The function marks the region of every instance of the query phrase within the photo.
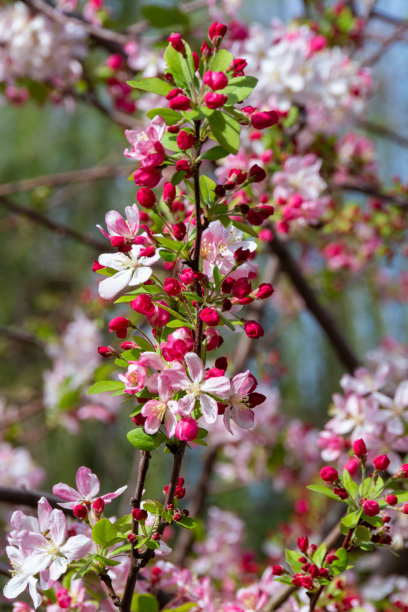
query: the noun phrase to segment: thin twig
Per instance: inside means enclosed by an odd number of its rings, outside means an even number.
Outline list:
[[[97,180],[102,180],[114,177],[125,176],[131,173],[128,166],[111,165],[109,166],[99,166],[67,172],[59,173],[21,180],[3,184],[0,185],[0,197],[33,190],[43,186],[52,187],[65,185],[73,183],[90,182]]]
[[[90,236],[77,231],[65,225],[55,222],[41,214],[32,208],[22,206],[1,195],[0,198],[0,206],[2,206],[11,212],[18,215],[23,216],[48,229],[54,231],[62,237],[68,237],[101,251],[111,250],[107,246],[105,242],[94,238]]]
[[[388,139],[403,147],[408,147],[408,137],[400,134],[387,127],[376,123],[369,120],[361,119],[357,119],[357,125],[371,132],[380,136]]]
[[[62,500],[56,496],[47,493],[12,487],[0,486],[0,502],[12,504],[29,506],[36,508],[41,497],[45,497],[52,507],[61,509],[66,514],[69,516],[73,516],[72,511],[69,509],[63,508],[58,505]]]
[[[291,254],[288,248],[277,236],[276,231],[270,245],[270,250],[278,257],[283,272],[287,274],[295,288],[304,301],[308,309],[315,318],[328,337],[340,360],[351,373],[360,365],[360,361],[354,353],[332,317],[329,311],[321,305],[317,298],[315,293],[302,273],[297,263]]]
[[[110,598],[111,599],[114,606],[119,607],[120,605],[120,598],[116,593],[113,586],[111,578],[107,572],[102,572],[98,574],[100,578],[100,580],[104,583],[107,588]]]
[[[344,191],[352,191],[361,193],[370,196],[374,197],[380,200],[390,202],[396,205],[400,208],[404,209],[408,209],[408,200],[400,196],[392,194],[389,194],[382,192],[375,187],[369,184],[356,183],[352,182],[340,182],[342,183],[332,184],[333,189],[340,189]]]

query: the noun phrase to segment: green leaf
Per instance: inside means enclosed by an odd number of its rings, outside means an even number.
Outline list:
[[[222,280],[222,276],[220,271],[217,265],[215,264],[214,263],[213,276],[215,285],[217,290],[220,288]]]
[[[360,509],[353,512],[352,512],[344,517],[341,522],[347,529],[350,529],[356,527],[363,512],[363,511],[364,510]]]
[[[189,22],[188,16],[176,7],[170,7],[159,5],[146,5],[141,8],[142,15],[153,27],[160,28],[168,28],[173,25],[177,25],[188,26]]]
[[[164,246],[168,249],[177,251],[178,252],[180,248],[180,242],[178,242],[174,240],[167,237],[161,236],[155,236],[156,241],[160,244]]]
[[[222,112],[217,110],[210,116],[208,120],[214,136],[215,138],[224,149],[231,153],[235,154],[238,152],[240,143],[240,124],[234,119]]]
[[[344,572],[348,565],[348,555],[345,549],[340,548],[336,551],[335,555],[338,559],[334,561],[330,566],[330,572],[334,575],[340,574]]]
[[[172,109],[168,108],[156,108],[147,112],[146,114],[148,118],[152,119],[156,116],[160,116],[163,118],[167,125],[173,125],[182,119],[182,116],[176,111]]]
[[[281,575],[283,576],[275,577],[274,575],[274,581],[289,585],[293,586],[292,579],[290,576],[286,575]]]
[[[160,250],[160,258],[167,262],[171,262],[177,259],[177,253],[173,252],[175,251],[170,251],[164,249]]]
[[[408,492],[400,492],[396,491],[395,493],[397,497],[399,503],[407,502],[408,500]]]
[[[163,504],[155,500],[150,500],[150,499],[143,502],[143,507],[146,511],[151,513],[152,514],[160,514],[163,510]]]
[[[96,553],[94,554],[86,557],[84,561],[77,570],[76,575],[75,573],[74,579],[78,579],[83,577],[87,572],[93,569],[93,564],[96,558],[97,554]]]
[[[148,77],[138,81],[128,81],[127,84],[134,88],[154,93],[162,96],[166,96],[173,88],[168,82],[156,77]]]
[[[92,529],[92,538],[95,543],[103,547],[107,547],[111,541],[115,539],[117,535],[116,530],[114,526],[107,518],[103,518],[96,523]]]
[[[164,55],[164,59],[168,68],[168,71],[172,73],[176,85],[182,88],[187,88],[191,93],[191,86],[192,76],[195,72],[194,60],[193,59],[190,47],[185,41],[183,41],[185,46],[186,58],[169,44]]]
[[[171,319],[166,325],[166,327],[170,328],[175,329],[182,327],[192,327],[192,325],[190,324],[188,324],[184,321],[176,319]]]
[[[174,173],[171,179],[171,183],[175,186],[177,186],[183,179],[185,175],[185,172],[183,171],[178,171]]]
[[[143,351],[151,351],[153,350],[153,346],[148,340],[143,337],[134,335],[136,336],[133,336],[133,339]]]
[[[252,227],[252,226],[247,225],[234,220],[232,223],[236,228],[256,238],[258,238],[258,234],[257,233]]]
[[[370,541],[371,537],[371,532],[367,527],[360,525],[359,524],[355,530],[354,535],[354,537],[360,542],[365,542]]]
[[[163,135],[161,142],[164,148],[165,148],[173,152],[180,152],[180,150],[177,144],[176,140],[176,136],[167,132]]]
[[[358,486],[352,479],[347,469],[344,469],[342,477],[342,480],[344,487],[348,493],[351,498],[351,499],[356,500],[356,499],[358,495]]]
[[[145,432],[143,428],[137,428],[132,430],[127,433],[127,437],[130,443],[134,446],[140,450],[145,451],[152,451],[158,447],[162,443],[163,439],[162,435],[157,433],[152,435]]]
[[[225,72],[231,64],[234,58],[233,54],[225,49],[222,49],[216,53],[213,60],[211,67],[211,71],[220,71]]]
[[[229,153],[224,149],[220,146],[218,145],[214,147],[213,147],[204,153],[202,156],[203,159],[209,160],[213,161],[221,159],[228,155]]]
[[[359,493],[361,497],[366,497],[367,494],[370,487],[372,483],[372,479],[368,477],[366,478],[365,478],[363,482],[362,481],[359,487]]]
[[[88,389],[87,394],[95,394],[113,391],[123,390],[125,387],[124,383],[118,381],[114,381],[109,380],[105,381],[99,381],[95,383]]]
[[[299,558],[303,555],[299,553],[298,552],[286,549],[285,553],[285,557],[287,562],[295,573],[301,572],[302,570],[302,564],[299,560]]]
[[[159,612],[159,605],[156,598],[152,595],[148,594],[134,594],[132,598],[131,608],[131,612]]]
[[[224,94],[228,96],[227,105],[233,105],[243,101],[249,96],[255,87],[258,81],[255,77],[249,76],[243,76],[230,79],[228,86],[216,93]]]
[[[325,557],[327,550],[325,542],[323,542],[317,549],[313,555],[312,558],[313,562],[319,567],[321,567],[325,558]]]
[[[204,202],[211,204],[213,201],[214,203],[215,195],[214,190],[217,184],[211,179],[205,175],[201,175],[199,178],[200,189]]]
[[[332,489],[323,485],[311,485],[306,487],[312,491],[320,493],[338,501],[340,501],[339,497],[334,493]]]
[[[177,525],[181,526],[188,529],[194,529],[198,524],[198,522],[194,519],[190,517],[184,517],[177,521]]]

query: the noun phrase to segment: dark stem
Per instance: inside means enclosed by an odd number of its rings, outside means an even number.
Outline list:
[[[62,500],[56,496],[42,492],[4,486],[0,486],[0,502],[27,506],[36,508],[41,497],[45,497],[52,507],[60,509],[67,515],[73,517],[72,510],[60,507],[58,504]]]
[[[275,234],[270,244],[271,251],[278,257],[282,269],[289,277],[296,290],[303,299],[308,309],[315,318],[326,334],[337,353],[340,360],[347,369],[352,373],[360,364],[359,360],[351,348],[329,312],[323,307],[317,299],[315,293],[303,275],[297,263],[284,243]]]
[[[134,542],[131,545],[130,567],[122,600],[120,603],[120,611],[129,611],[131,606],[135,586],[140,567],[138,563],[140,557],[135,549]],[[146,451],[141,451],[140,458],[137,482],[134,495],[131,500],[132,508],[139,508],[141,503],[145,481],[149,467],[151,453]],[[132,533],[137,536],[138,534],[139,523],[132,518]]]
[[[101,580],[106,586],[110,597],[114,606],[119,607],[120,605],[120,598],[116,593],[113,587],[112,581],[109,575],[105,572],[100,572],[99,576]]]
[[[313,612],[315,609],[319,599],[324,589],[324,585],[321,585],[317,591],[312,598],[310,602],[309,612]]]
[[[196,162],[193,169],[194,192],[195,210],[196,234],[192,264],[192,268],[194,272],[199,272],[199,267],[201,244],[203,228],[201,218],[201,195],[199,179],[200,174],[199,170],[200,166],[200,162]],[[200,306],[198,306],[196,313],[197,317],[195,334],[194,351],[201,359],[201,353],[203,333],[203,323],[200,317]],[[201,121],[195,121],[196,157],[200,155],[202,144],[200,136],[200,131]],[[202,295],[199,280],[195,279],[194,287],[197,294],[201,300]]]

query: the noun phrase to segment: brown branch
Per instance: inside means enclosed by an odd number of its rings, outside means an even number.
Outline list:
[[[384,40],[377,50],[373,54],[367,58],[362,60],[362,64],[365,66],[371,66],[381,59],[385,53],[394,43],[398,42],[405,41],[404,35],[408,27],[408,22],[404,22],[406,23],[401,23],[397,26],[392,34]]]
[[[69,516],[73,516],[72,511],[69,509],[63,508],[58,505],[62,500],[56,496],[47,493],[12,487],[0,486],[0,502],[19,505],[23,505],[37,508],[37,504],[41,497],[45,497],[52,507],[60,509]]]
[[[391,15],[382,12],[374,8],[371,12],[371,17],[382,21],[391,25],[393,25],[408,24],[408,21],[404,19]]]
[[[130,170],[127,166],[111,165],[109,166],[99,166],[67,172],[53,174],[15,181],[8,183],[0,184],[0,197],[33,190],[43,186],[54,187],[73,183],[88,182],[126,175],[130,174]]]
[[[6,337],[7,339],[15,341],[21,343],[28,344],[37,348],[44,350],[47,344],[41,340],[35,335],[23,330],[19,329],[15,329],[4,325],[0,325],[0,335]]]
[[[371,132],[380,136],[388,139],[403,147],[408,147],[408,137],[400,134],[385,126],[376,123],[369,120],[361,119],[357,119],[357,124],[361,127]]]
[[[408,200],[400,196],[392,194],[388,194],[380,191],[376,188],[369,184],[356,183],[352,182],[344,182],[340,183],[331,185],[335,189],[340,189],[344,191],[352,191],[364,194],[370,196],[374,197],[380,200],[390,202],[394,204],[403,209],[408,209]]]
[[[110,597],[114,606],[119,607],[120,605],[120,598],[116,593],[113,586],[112,581],[108,573],[106,572],[100,572],[99,574],[100,580],[104,583],[107,588]]]
[[[359,360],[351,348],[332,317],[328,310],[322,306],[318,300],[314,291],[307,281],[285,243],[278,238],[275,231],[274,236],[270,244],[270,250],[278,257],[283,272],[287,274],[296,290],[303,299],[307,307],[326,334],[343,365],[352,373],[360,364]]]
[[[56,222],[48,218],[31,208],[22,206],[1,195],[0,197],[0,205],[11,212],[18,215],[23,216],[48,229],[54,231],[62,237],[68,237],[100,251],[111,250],[104,241],[92,237],[77,231],[65,225]]]

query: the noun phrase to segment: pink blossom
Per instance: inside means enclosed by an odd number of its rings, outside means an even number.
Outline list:
[[[210,223],[208,227],[203,233],[202,237],[200,254],[203,260],[203,272],[212,280],[212,272],[215,263],[223,275],[227,275],[235,264],[234,253],[240,248],[252,252],[256,250],[256,243],[252,240],[245,240],[243,233],[239,230],[232,226],[225,228],[220,221],[215,221]],[[239,273],[241,277],[245,273]]]
[[[246,372],[238,374],[231,379],[230,390],[230,394],[225,403],[227,404],[224,415],[224,423],[228,431],[232,433],[230,422],[231,417],[241,428],[251,430],[254,426],[254,413],[252,409],[251,401],[252,391],[257,387],[257,382],[248,369]],[[261,396],[261,399],[265,398],[265,396]]]
[[[81,466],[78,470],[76,476],[76,481],[77,491],[64,483],[59,483],[53,487],[53,493],[59,497],[67,501],[67,503],[59,503],[61,507],[72,509],[79,504],[83,504],[90,506],[94,501],[100,497],[108,504],[126,490],[127,484],[114,492],[103,495],[99,495],[100,483],[98,478],[89,468]]]
[[[118,374],[118,378],[125,384],[124,392],[128,394],[136,394],[144,388],[147,374],[146,368],[138,362],[134,361],[130,361],[129,365],[125,374]]]
[[[401,382],[397,388],[393,399],[386,396],[382,396],[380,401],[383,408],[382,412],[386,417],[386,426],[387,430],[390,434],[401,435],[405,432],[408,419],[408,380]]]
[[[169,371],[167,374],[170,378],[173,389],[183,390],[187,394],[179,400],[179,411],[182,416],[189,416],[194,408],[196,401],[198,401],[205,419],[209,423],[215,423],[218,414],[217,401],[209,394],[213,394],[221,398],[227,397],[230,389],[230,382],[228,378],[224,376],[219,376],[206,380],[204,366],[200,358],[194,353],[190,352],[185,355],[185,360],[188,370],[189,375],[180,371]]]
[[[167,436],[170,438],[174,435],[177,422],[176,415],[178,407],[178,403],[174,400],[170,400],[173,391],[170,379],[165,374],[161,374],[158,379],[158,388],[159,400],[152,399],[146,402],[143,407],[141,413],[146,419],[144,426],[146,433],[153,434],[157,432],[162,422],[163,417],[165,417],[165,424]]]
[[[138,232],[139,228],[139,211],[137,205],[133,204],[130,208],[130,206],[125,207],[126,221],[118,211],[112,210],[106,213],[105,220],[108,232],[106,232],[99,224],[97,226],[103,235],[107,238],[111,240],[116,237],[123,237],[127,243],[132,243]]]
[[[164,134],[166,127],[164,120],[160,116],[156,116],[147,128],[142,127],[135,130],[126,130],[125,135],[131,145],[131,150],[125,148],[124,155],[128,157],[142,162],[142,166],[158,166],[162,164],[164,160],[163,148],[160,142]]]

